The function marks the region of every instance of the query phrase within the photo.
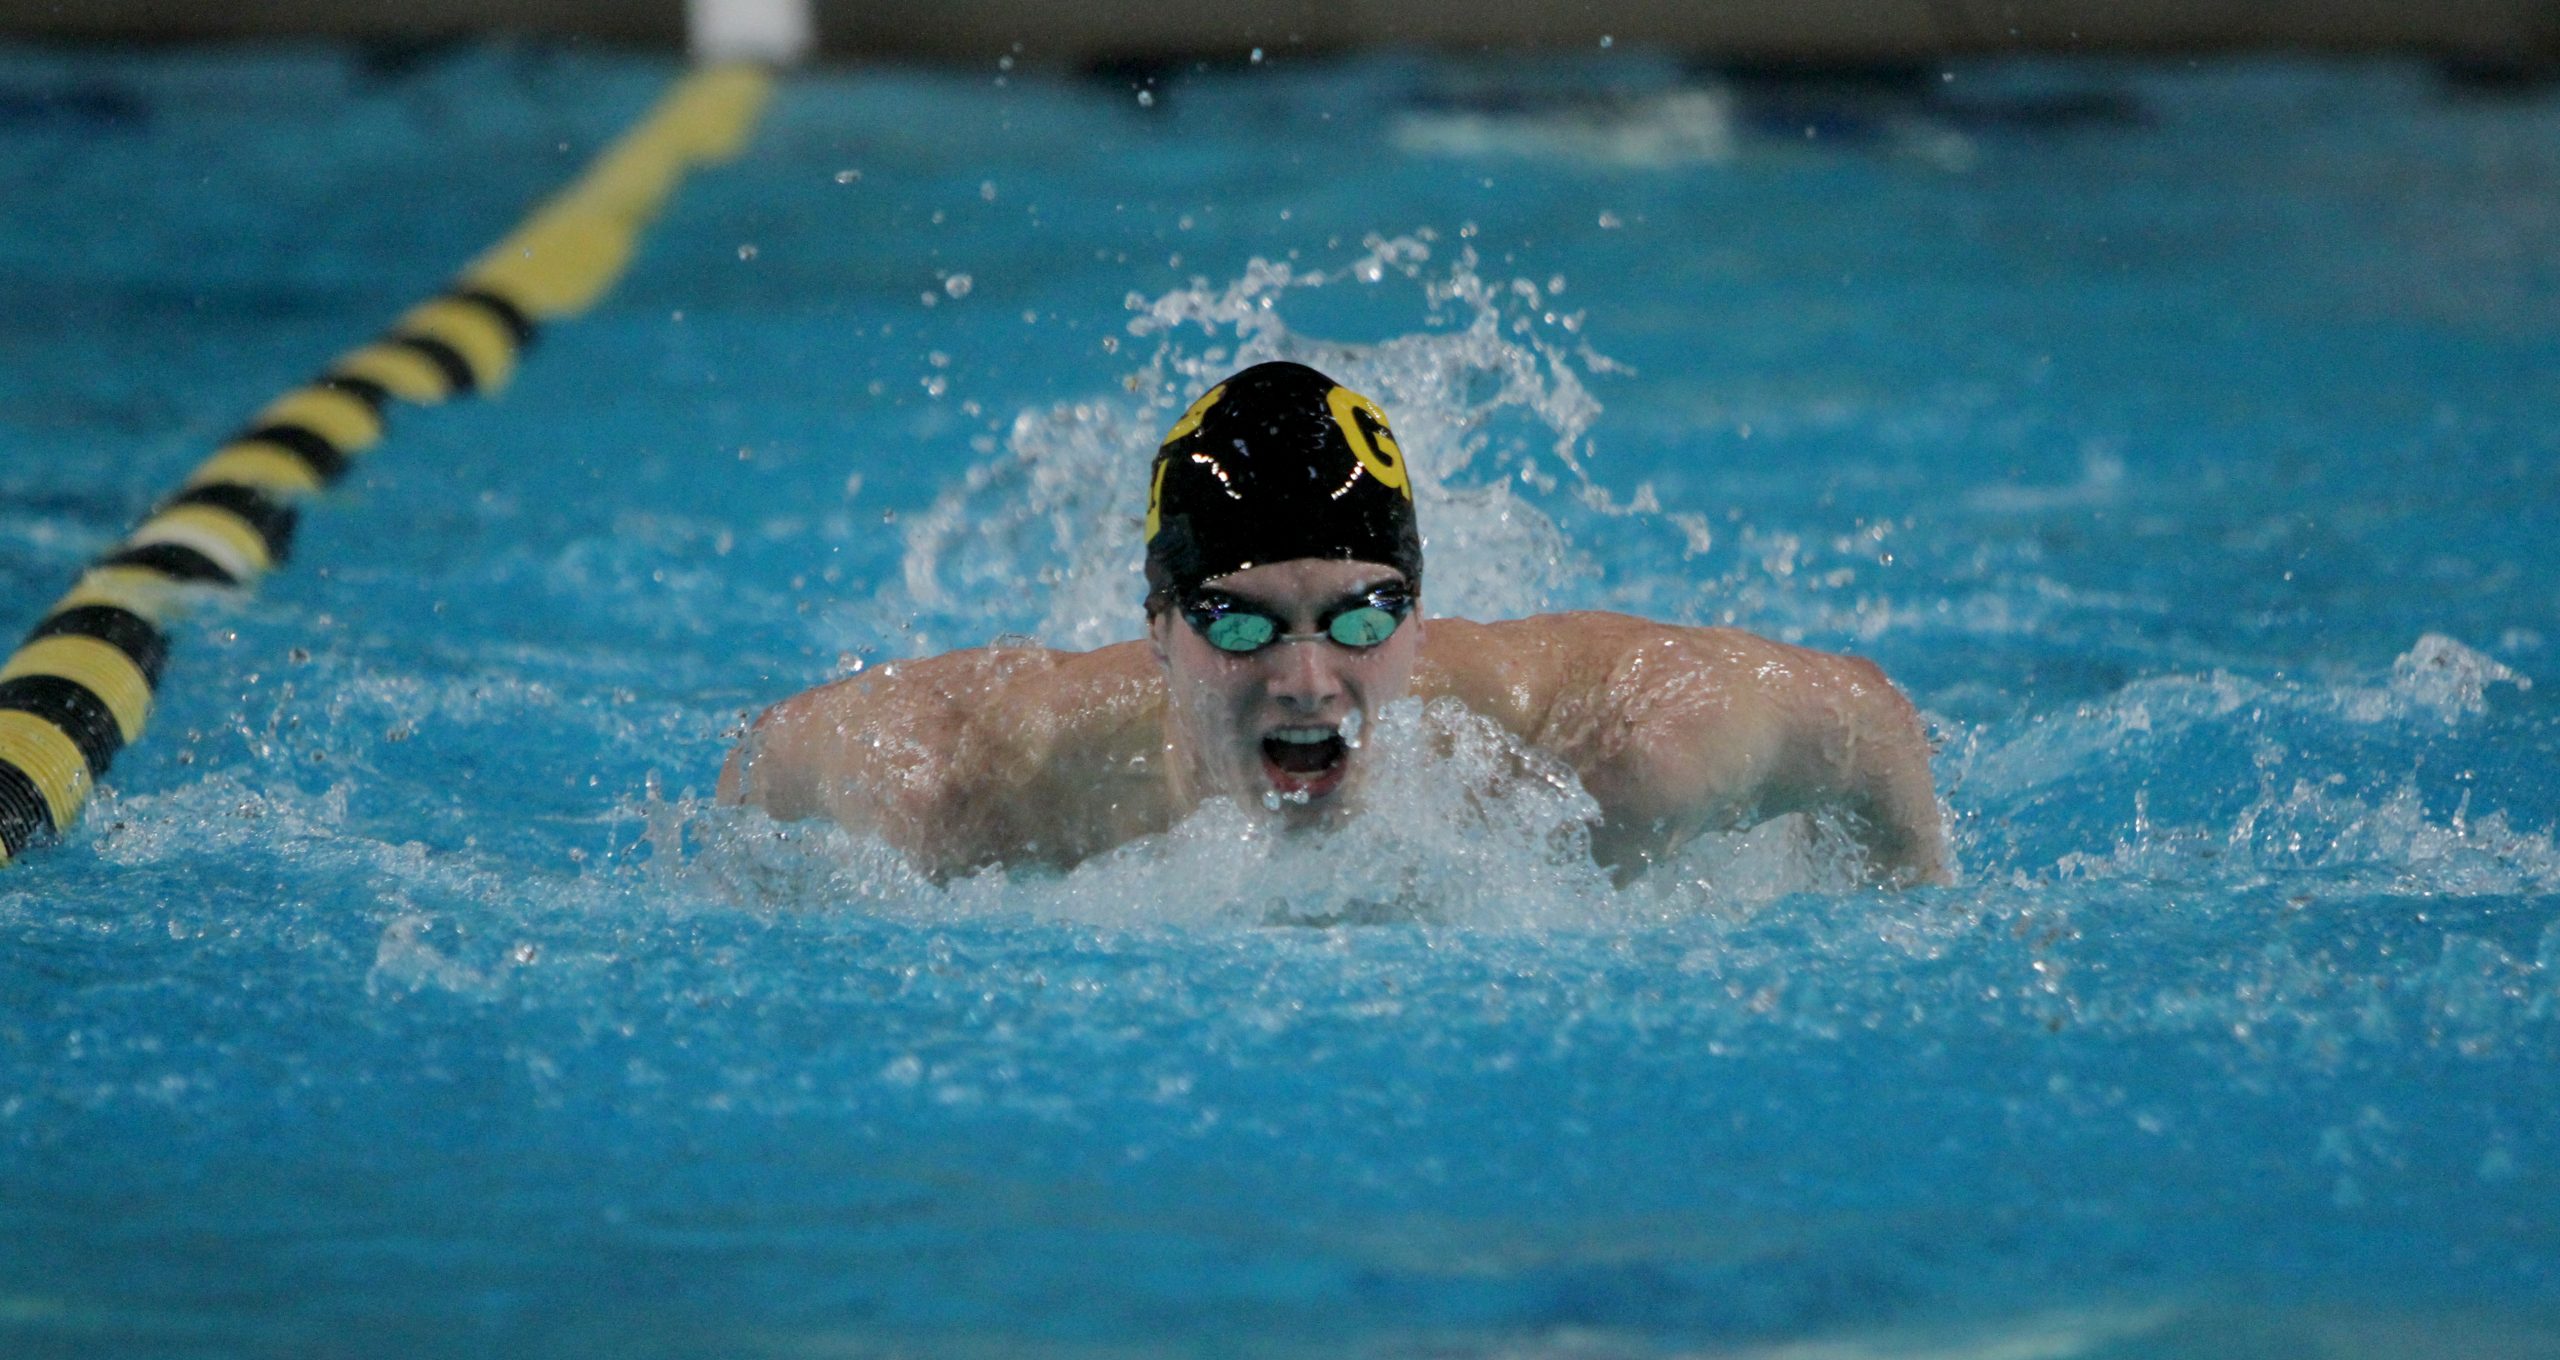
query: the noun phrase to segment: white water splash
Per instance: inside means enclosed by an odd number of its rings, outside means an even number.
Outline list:
[[[1486,927],[1556,926],[1607,919],[1612,888],[1590,856],[1587,836],[1598,807],[1569,772],[1455,703],[1407,700],[1384,709],[1367,735],[1368,774],[1359,811],[1335,826],[1291,833],[1273,818],[1222,799],[1210,801],[1166,834],[1132,843],[1063,875],[990,873],[953,886],[947,907],[974,915],[1018,915],[1120,926],[1167,924],[1218,925],[1456,924]]]
[[[2351,689],[2340,693],[2341,710],[2354,722],[2380,722],[2417,713],[2430,714],[2448,724],[2486,712],[2489,686],[2506,683],[2529,691],[2532,680],[2487,656],[2441,634],[2428,633],[2393,663],[2390,685],[2380,690]]]
[[[1455,926],[1491,930],[1621,929],[1638,922],[1727,914],[1800,891],[1852,892],[1863,880],[1855,845],[1842,827],[1791,816],[1738,835],[1707,837],[1624,888],[1592,859],[1589,837],[1600,809],[1570,770],[1451,700],[1388,705],[1363,735],[1368,774],[1351,814],[1332,826],[1292,831],[1263,810],[1213,798],[1172,828],[1097,856],[1068,872],[992,869],[935,887],[880,840],[816,823],[776,824],[757,812],[667,803],[678,825],[656,857],[675,881],[756,910],[851,906],[869,913],[927,921],[1028,918],[1116,928],[1380,925]]]
[[[1110,395],[1018,414],[1001,454],[977,465],[908,527],[900,580],[878,598],[874,634],[904,631],[901,643],[918,652],[979,643],[994,632],[1027,624],[1047,644],[1082,649],[1138,635],[1145,479],[1159,434],[1198,392],[1239,368],[1272,359],[1305,362],[1378,399],[1389,410],[1408,457],[1430,566],[1425,583],[1432,612],[1500,618],[1541,610],[1598,570],[1545,512],[1515,491],[1509,471],[1544,455],[1562,465],[1599,509],[1614,504],[1583,477],[1583,439],[1600,410],[1583,377],[1611,366],[1578,342],[1568,350],[1559,321],[1550,339],[1545,288],[1532,280],[1487,280],[1469,247],[1435,272],[1436,233],[1370,239],[1363,254],[1331,271],[1257,259],[1223,287],[1201,281],[1154,298],[1131,294],[1129,334],[1156,342],[1153,354]],[[1285,324],[1283,301],[1299,289],[1399,286],[1418,288],[1426,328],[1374,345],[1346,345],[1298,335]]]
[[[429,916],[405,913],[394,918],[383,930],[377,944],[374,963],[366,977],[366,990],[377,997],[388,993],[415,993],[431,989],[484,1000],[495,996],[496,986],[492,977],[452,957],[429,941],[437,923]]]
[[[2340,766],[2297,747],[2321,750],[2364,728],[2381,728],[2409,743],[2409,759],[2423,767],[2428,749],[2487,712],[2492,685],[2531,686],[2529,678],[2449,638],[2428,633],[2394,661],[2383,684],[2269,681],[2223,673],[2148,678],[2063,714],[2035,716],[2010,740],[1960,749],[1942,762],[1942,774],[1967,802],[1993,804],[2053,796],[2069,797],[2112,762],[2143,781],[2133,794],[2131,822],[2110,846],[2060,855],[2050,871],[2060,881],[2203,879],[2229,888],[2258,885],[2277,875],[2309,874],[2336,888],[2389,895],[2486,895],[2560,890],[2560,850],[2550,830],[2518,826],[2505,810],[2476,811],[2467,792],[2452,808],[2430,807],[2413,774]],[[2167,824],[2155,820],[2146,762],[2170,774],[2216,743],[2247,753],[2254,791],[2224,818]]]
[[[2206,879],[2229,889],[2263,885],[2275,875],[2312,874],[2326,889],[2397,896],[2472,896],[2560,891],[2560,850],[2549,833],[2517,829],[2503,811],[2475,817],[2460,808],[2447,817],[2430,813],[2414,784],[2405,781],[2377,800],[2335,791],[2322,780],[2301,777],[2279,788],[2267,787],[2228,825],[2155,826],[2139,807],[2129,832],[2106,851],[2065,853],[2054,866],[2055,877],[2067,881]]]

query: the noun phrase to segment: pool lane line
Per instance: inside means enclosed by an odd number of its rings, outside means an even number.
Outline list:
[[[465,268],[447,290],[409,310],[378,338],[337,358],[316,378],[266,405],[58,599],[0,668],[0,866],[70,825],[116,754],[143,733],[169,650],[165,628],[205,588],[246,590],[287,559],[300,503],[339,480],[384,435],[386,410],[394,400],[429,407],[463,395],[501,392],[542,322],[586,310],[619,279],[639,237],[689,170],[736,155],[770,94],[771,78],[761,67],[728,64],[691,73],[571,183]]]

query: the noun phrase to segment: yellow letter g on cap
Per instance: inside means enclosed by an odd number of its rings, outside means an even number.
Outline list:
[[[1368,398],[1346,387],[1335,386],[1326,397],[1330,411],[1362,466],[1382,484],[1403,493],[1409,501],[1412,495],[1402,453],[1387,425],[1383,411]]]

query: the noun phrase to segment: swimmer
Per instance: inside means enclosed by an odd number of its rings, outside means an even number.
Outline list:
[[[1367,769],[1362,733],[1396,700],[1452,698],[1571,768],[1600,807],[1592,853],[1622,878],[1633,877],[1704,832],[1739,830],[1785,813],[1832,811],[1852,830],[1879,885],[1946,882],[1945,839],[1924,736],[1912,707],[1871,662],[1778,643],[1732,629],[1676,626],[1608,612],[1567,612],[1494,623],[1423,617],[1423,557],[1404,455],[1376,404],[1304,365],[1265,362],[1212,387],[1174,424],[1154,458],[1146,523],[1147,638],[1081,653],[1005,644],[886,664],[785,700],[763,714],[723,769],[718,796],[786,820],[824,818],[882,838],[937,878],[998,864],[1067,865],[1173,825],[1209,799],[1229,799],[1303,829],[1357,812]]]

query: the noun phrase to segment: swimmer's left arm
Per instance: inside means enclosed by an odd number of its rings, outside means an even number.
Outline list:
[[[1875,664],[1861,658],[1813,653],[1818,673],[1808,709],[1792,724],[1791,760],[1782,762],[1783,779],[1770,790],[1773,799],[1796,810],[1833,806],[1850,813],[1868,854],[1869,872],[1877,881],[1897,886],[1949,883],[1947,833],[1930,766],[1931,746],[1916,709]]]
[[[1612,683],[1624,700],[1625,744],[1609,791],[1637,826],[1651,831],[1666,851],[1704,831],[1738,829],[1787,813],[1835,810],[1848,814],[1875,882],[1896,885],[1948,882],[1945,831],[1929,767],[1930,747],[1914,708],[1875,665],[1862,659],[1789,646],[1731,630],[1677,629],[1653,640]]]

